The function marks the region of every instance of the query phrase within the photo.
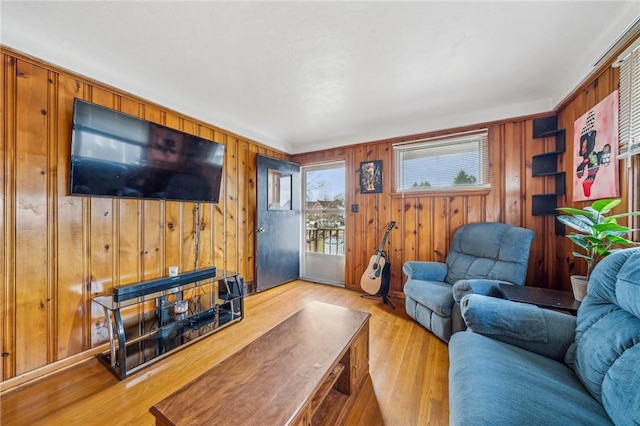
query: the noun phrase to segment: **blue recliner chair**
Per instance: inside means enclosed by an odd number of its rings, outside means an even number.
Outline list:
[[[456,231],[445,263],[429,261],[407,261],[403,266],[403,272],[408,278],[404,288],[406,311],[408,315],[447,343],[452,333],[464,329],[464,323],[459,312],[459,307],[454,302],[452,287],[456,282],[466,281],[469,286],[486,286],[490,288],[497,288],[496,284],[502,282],[517,285],[524,285],[528,264],[530,248],[535,233],[531,230],[502,223],[473,223],[461,227]]]

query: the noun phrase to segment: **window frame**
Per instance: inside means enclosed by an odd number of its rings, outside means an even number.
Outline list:
[[[392,146],[393,150],[392,159],[393,168],[392,181],[392,195],[417,195],[432,194],[435,196],[440,196],[444,193],[457,193],[455,194],[468,193],[475,195],[491,192],[492,187],[489,135],[487,127],[470,131],[438,136],[422,139],[397,143]],[[479,184],[442,187],[420,187],[415,189],[409,188],[403,189],[399,187],[401,180],[401,175],[402,169],[400,156],[402,151],[408,148],[418,149],[422,146],[427,147],[431,144],[433,149],[449,146],[468,144],[475,141],[479,143],[484,144],[484,148],[479,146],[482,158],[480,160],[480,174],[484,175],[485,181]]]

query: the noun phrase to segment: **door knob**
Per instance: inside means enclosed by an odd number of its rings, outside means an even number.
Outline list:
[[[263,233],[265,231],[264,228],[260,227],[256,230],[258,234],[259,233]]]

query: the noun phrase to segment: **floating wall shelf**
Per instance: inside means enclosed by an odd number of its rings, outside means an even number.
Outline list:
[[[553,177],[554,181],[554,189],[552,193],[536,194],[532,196],[532,215],[557,215],[557,197],[566,194],[566,173],[558,169],[558,156],[564,153],[566,149],[566,133],[565,129],[558,129],[558,123],[557,116],[550,116],[533,120],[533,139],[540,139],[550,137],[555,137],[555,149],[552,151],[532,156],[532,177]],[[555,232],[560,235],[564,235],[564,227],[560,222],[556,221]]]

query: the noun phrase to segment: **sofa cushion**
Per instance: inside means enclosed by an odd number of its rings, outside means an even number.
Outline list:
[[[603,408],[582,385],[571,369],[562,363],[470,331],[455,333],[449,343],[450,366],[449,375],[450,425],[506,425],[608,425],[612,424]]]
[[[607,257],[600,262],[590,277],[587,296],[583,300],[578,312],[575,340],[567,352],[565,360],[574,370],[584,385],[595,398],[600,401],[613,421],[620,424],[640,424],[640,347],[640,319],[639,315],[640,281],[640,249],[629,249],[617,252]]]
[[[436,281],[420,280],[410,279],[405,285],[404,290],[405,296],[410,298],[441,316],[451,317],[454,302],[452,290],[452,286],[444,282]]]

